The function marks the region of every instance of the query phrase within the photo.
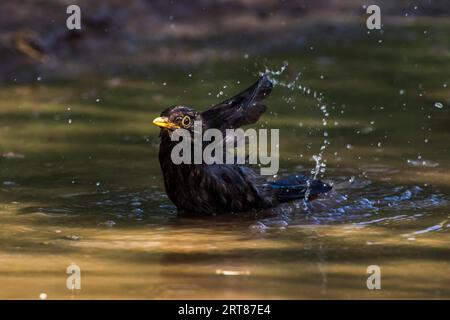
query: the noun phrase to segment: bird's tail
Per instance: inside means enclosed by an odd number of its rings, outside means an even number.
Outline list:
[[[310,179],[304,176],[299,175],[295,175],[282,180],[279,180],[271,183],[270,187],[274,190],[277,201],[284,202],[297,199],[306,198],[309,200],[315,200],[318,196],[331,190],[332,186],[321,181],[317,180]]]

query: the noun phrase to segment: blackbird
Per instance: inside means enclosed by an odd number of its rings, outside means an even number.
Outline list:
[[[270,94],[273,86],[267,74],[263,75],[256,83],[237,95],[203,112],[199,112],[190,107],[179,105],[173,106],[164,110],[159,117],[153,120],[153,124],[161,128],[160,138],[159,160],[164,179],[165,188],[169,198],[176,206],[179,212],[206,214],[241,212],[271,208],[283,202],[298,199],[312,200],[332,189],[331,185],[300,175],[295,175],[282,180],[274,181],[269,181],[245,165],[227,164],[174,164],[171,158],[172,148],[179,142],[171,140],[171,135],[176,129],[181,128],[187,129],[193,135],[193,121],[202,121],[203,129],[216,128],[223,132],[227,129],[233,129],[246,125],[256,123],[267,107],[260,102]]]

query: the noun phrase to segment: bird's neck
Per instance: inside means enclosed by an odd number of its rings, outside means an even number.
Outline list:
[[[201,180],[206,170],[202,164],[175,164],[172,160],[171,154],[173,148],[176,144],[176,142],[172,142],[169,137],[167,141],[162,138],[159,153],[159,160],[164,180],[165,189],[170,200],[178,207],[183,207],[192,200],[191,195],[193,191],[189,186],[197,184],[197,180]]]
[[[188,163],[174,164],[172,157],[172,151],[176,144],[180,143],[179,142],[171,140],[168,134],[166,134],[161,136],[161,142],[159,152],[159,161],[166,185],[167,188],[168,184],[173,188],[173,184],[177,184],[186,179],[195,172],[197,173],[203,169],[203,164],[194,164],[193,159]]]

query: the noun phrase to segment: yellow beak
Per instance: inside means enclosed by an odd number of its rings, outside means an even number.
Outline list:
[[[179,126],[172,123],[171,123],[167,117],[158,117],[153,120],[153,124],[159,127],[163,128],[172,129],[176,129],[180,128]]]

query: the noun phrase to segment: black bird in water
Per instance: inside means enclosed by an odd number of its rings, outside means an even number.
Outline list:
[[[159,154],[159,159],[164,179],[166,191],[170,199],[181,212],[208,214],[216,213],[239,212],[269,208],[291,200],[306,198],[310,200],[317,198],[320,194],[328,192],[332,187],[328,184],[299,175],[292,176],[286,179],[275,181],[269,181],[246,166],[225,164],[173,164],[171,157],[172,148],[179,142],[171,141],[170,137],[174,130],[181,128],[187,129],[193,135],[194,121],[202,121],[203,129],[216,128],[223,132],[227,129],[233,129],[256,122],[267,108],[261,102],[272,91],[272,83],[266,74],[260,78],[256,83],[241,93],[203,112],[199,112],[190,107],[179,105],[168,108],[162,112],[160,117],[154,119],[153,123],[161,128],[161,140]]]

